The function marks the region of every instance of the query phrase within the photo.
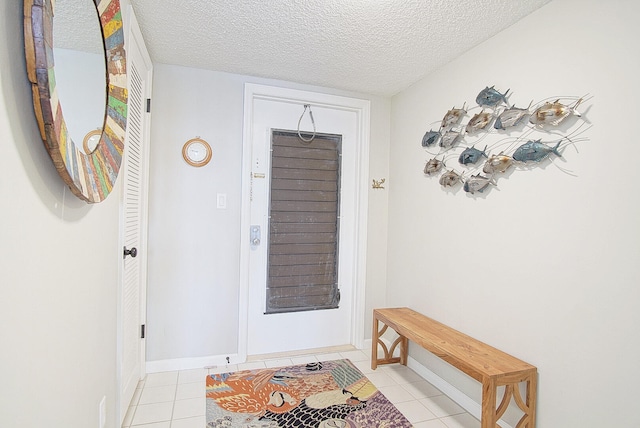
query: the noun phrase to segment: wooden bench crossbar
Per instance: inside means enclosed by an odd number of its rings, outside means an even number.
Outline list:
[[[408,350],[408,342],[412,341],[482,383],[482,407],[481,428],[498,428],[497,422],[506,410],[512,398],[524,414],[515,428],[534,428],[537,384],[537,371],[536,367],[408,308],[386,308],[373,310],[372,356],[371,367],[374,371],[378,365],[394,363],[407,364]],[[389,347],[380,339],[389,326],[400,336]],[[497,388],[501,386],[505,386],[504,396],[497,406]],[[520,382],[526,382],[526,398],[521,397],[519,386]],[[394,350],[400,346],[400,357],[393,357]],[[384,358],[378,358],[378,346],[384,351]],[[384,324],[380,329],[379,322]]]

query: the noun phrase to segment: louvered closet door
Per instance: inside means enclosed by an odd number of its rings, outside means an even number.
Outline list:
[[[129,106],[128,139],[125,152],[124,197],[124,244],[127,249],[137,249],[137,257],[128,256],[124,259],[123,282],[123,328],[122,377],[124,389],[124,405],[128,405],[139,379],[141,371],[140,355],[141,351],[140,323],[140,276],[142,253],[147,251],[141,245],[140,235],[141,213],[141,137],[141,86],[141,79],[135,64],[130,63],[131,83],[129,95]]]
[[[146,221],[146,173],[148,130],[148,114],[146,110],[147,88],[150,88],[151,71],[149,62],[145,61],[142,51],[144,47],[139,45],[138,40],[141,36],[130,38],[132,42],[127,48],[128,52],[129,95],[128,110],[127,138],[125,148],[123,176],[123,192],[121,226],[124,247],[129,250],[136,249],[136,256],[128,255],[123,258],[120,324],[120,416],[121,422],[132,399],[138,382],[144,374],[144,342],[141,337],[141,325],[144,319],[145,307],[144,308],[147,251],[146,246],[146,234],[142,232]]]

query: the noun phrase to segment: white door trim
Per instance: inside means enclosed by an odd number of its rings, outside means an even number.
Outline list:
[[[249,251],[250,214],[251,190],[252,156],[251,151],[254,119],[253,114],[254,100],[271,100],[279,102],[309,103],[327,108],[355,112],[358,122],[356,175],[358,179],[356,191],[356,245],[353,271],[355,280],[351,323],[352,327],[351,344],[362,349],[364,339],[365,293],[367,234],[370,127],[370,101],[314,92],[247,83],[245,84],[244,105],[241,226],[240,265],[238,352],[239,363],[247,359],[249,271],[250,267]]]

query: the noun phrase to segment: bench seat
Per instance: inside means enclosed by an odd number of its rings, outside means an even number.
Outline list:
[[[407,364],[408,350],[408,342],[412,341],[465,373],[482,384],[482,411],[481,428],[498,428],[497,422],[506,410],[512,397],[524,414],[517,425],[517,428],[534,428],[537,384],[537,368],[521,360],[406,307],[396,308],[373,309],[372,355],[371,367],[374,371],[378,365],[394,363]],[[389,326],[400,336],[389,347],[380,339]],[[504,385],[505,391],[501,402],[497,407],[497,389]],[[520,382],[526,382],[526,398],[522,398],[519,387]],[[384,358],[378,358],[379,345],[384,353]],[[399,346],[400,350],[398,358],[393,356],[395,350]],[[380,329],[380,322],[385,325]]]

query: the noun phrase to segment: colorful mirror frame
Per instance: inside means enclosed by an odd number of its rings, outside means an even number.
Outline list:
[[[28,77],[32,85],[34,110],[43,142],[59,174],[75,196],[89,203],[102,202],[111,192],[118,175],[122,161],[127,118],[127,103],[128,99],[126,57],[124,46],[124,34],[121,10],[119,0],[94,0],[101,25],[105,51],[106,67],[106,87],[107,99],[105,109],[105,117],[99,142],[93,153],[85,154],[82,150],[82,142],[74,143],[68,133],[56,87],[53,51],[53,21],[55,0],[24,0],[24,17],[25,49]]]

